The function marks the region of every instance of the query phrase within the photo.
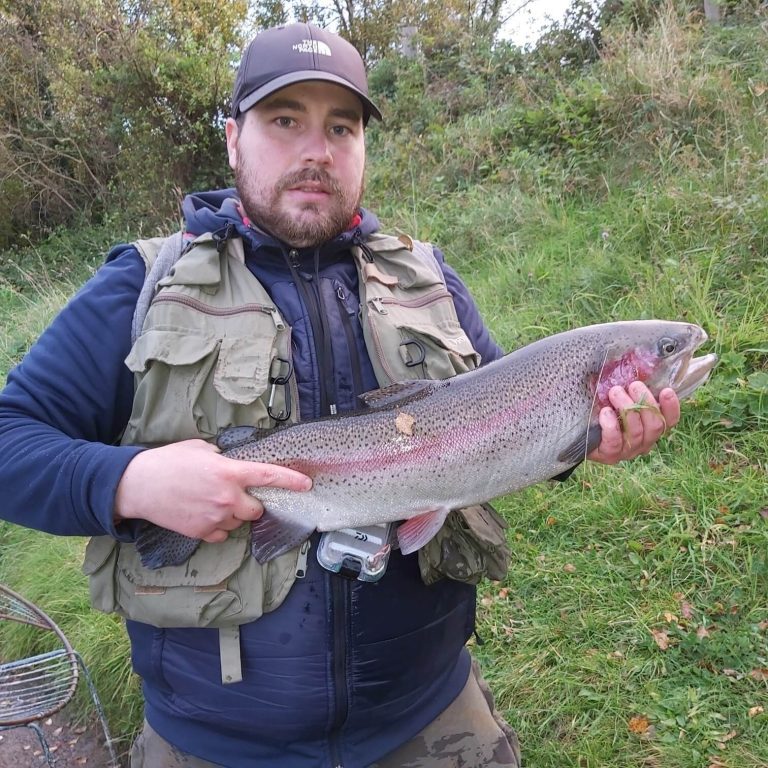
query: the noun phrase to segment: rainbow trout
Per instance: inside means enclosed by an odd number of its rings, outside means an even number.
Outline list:
[[[361,396],[368,408],[357,413],[309,421],[269,431],[238,427],[221,432],[218,443],[225,457],[291,466],[313,478],[312,490],[302,493],[263,487],[248,489],[264,503],[264,516],[251,524],[251,554],[263,563],[300,544],[314,531],[327,531],[404,520],[397,530],[398,544],[405,555],[428,543],[442,525],[449,510],[485,502],[558,475],[580,463],[600,441],[599,410],[608,403],[608,389],[640,379],[656,396],[664,387],[672,387],[683,400],[706,380],[717,359],[715,354],[692,357],[708,337],[702,328],[686,323],[650,320],[609,323],[579,328],[541,339],[478,369],[443,381],[419,380],[397,384]],[[182,563],[194,552],[200,541],[148,524],[136,542],[144,566],[152,568]]]

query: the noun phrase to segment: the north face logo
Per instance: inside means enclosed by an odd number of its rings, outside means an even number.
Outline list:
[[[328,56],[332,56],[330,47],[326,43],[319,41],[307,39],[293,46],[293,50],[303,53],[313,53]]]

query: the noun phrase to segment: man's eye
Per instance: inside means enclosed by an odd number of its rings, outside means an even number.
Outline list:
[[[294,122],[293,118],[287,117],[278,117],[275,122],[281,127],[290,127]]]
[[[347,135],[351,132],[348,126],[337,125],[332,128],[333,135],[342,136]]]

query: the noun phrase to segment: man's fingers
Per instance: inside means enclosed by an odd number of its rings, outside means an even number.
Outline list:
[[[666,388],[659,393],[659,405],[666,423],[666,429],[668,430],[677,425],[680,419],[681,413],[680,402],[676,392],[670,388]]]
[[[297,471],[277,465],[254,462],[239,461],[242,466],[239,477],[244,487],[273,487],[296,491],[308,491],[312,485],[311,478]]]

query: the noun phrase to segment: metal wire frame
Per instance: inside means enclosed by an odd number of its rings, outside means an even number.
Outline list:
[[[43,610],[4,585],[0,585],[0,619],[29,625],[53,633],[61,647],[50,651],[23,658],[0,663],[0,731],[12,728],[27,727],[35,732],[40,742],[49,766],[54,766],[54,761],[43,732],[36,722],[54,714],[67,705],[74,695],[82,671],[104,732],[112,766],[118,765],[102,706],[85,664],[71,645],[64,633]]]

